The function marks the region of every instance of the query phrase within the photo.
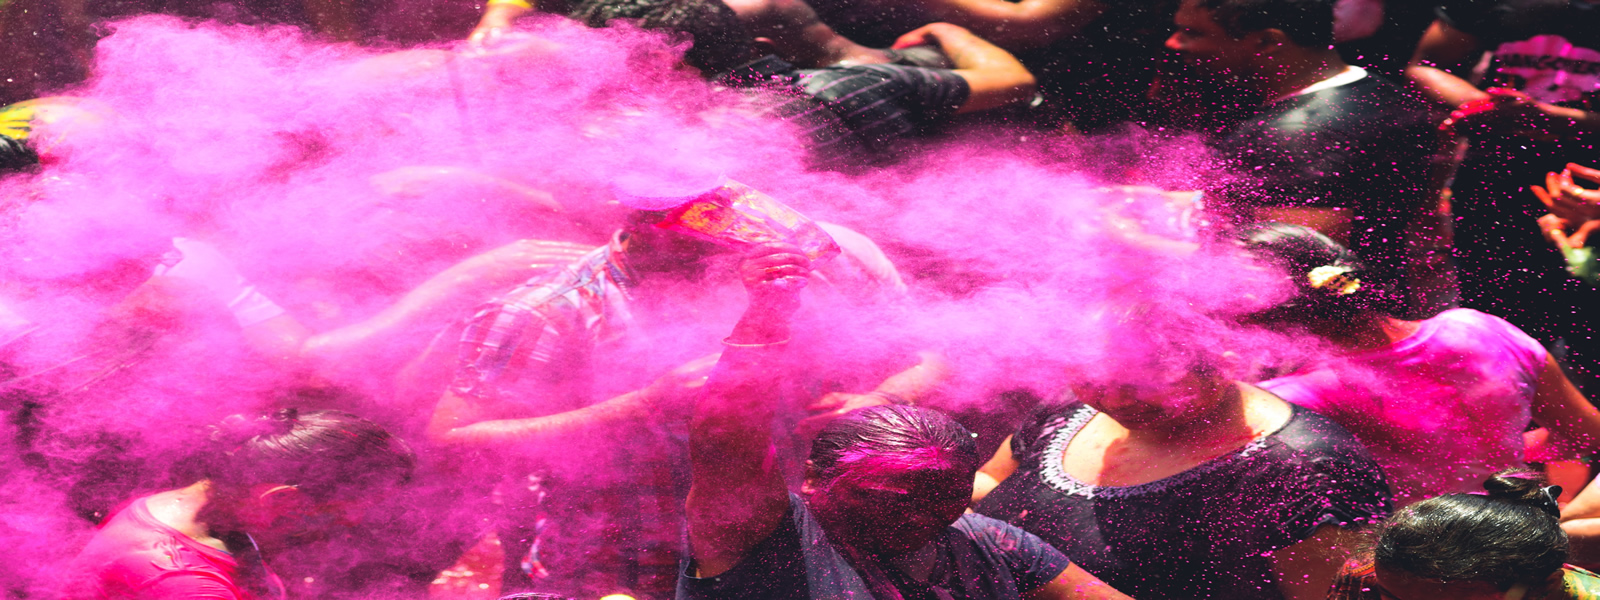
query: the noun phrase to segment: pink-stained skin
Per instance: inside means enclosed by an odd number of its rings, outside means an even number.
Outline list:
[[[46,328],[23,344],[0,346],[0,357],[27,373],[62,365],[40,381],[74,387],[70,402],[43,401],[48,430],[30,448],[50,464],[83,462],[117,438],[132,484],[94,496],[107,509],[164,476],[165,468],[197,445],[203,423],[285,402],[355,410],[420,445],[419,426],[446,382],[425,377],[409,392],[395,380],[437,335],[466,312],[417,322],[352,358],[284,363],[255,351],[223,307],[170,282],[139,287],[152,265],[138,263],[179,237],[202,239],[218,249],[248,280],[312,332],[329,332],[379,313],[422,282],[469,258],[520,240],[553,240],[599,247],[622,221],[607,184],[621,173],[706,164],[813,217],[858,229],[887,247],[913,288],[904,299],[871,307],[828,295],[828,282],[813,282],[798,318],[820,335],[793,344],[831,370],[893,363],[926,348],[938,348],[948,358],[953,377],[929,403],[946,408],[989,410],[998,391],[1027,387],[1044,396],[1084,381],[1148,381],[1178,371],[1150,351],[1177,337],[1198,354],[1239,353],[1243,364],[1306,359],[1322,352],[1315,342],[1231,326],[1231,315],[1284,297],[1288,288],[1226,249],[1174,254],[1134,244],[1102,226],[1110,220],[1182,237],[1186,217],[1108,185],[1135,184],[1190,191],[1224,178],[1196,140],[1135,134],[1083,143],[999,133],[975,134],[932,145],[915,160],[855,174],[806,171],[803,146],[787,124],[751,113],[749,99],[673,68],[684,45],[626,26],[594,31],[554,17],[529,19],[538,41],[486,53],[436,46],[395,53],[316,42],[291,29],[192,24],[158,16],[115,23],[98,47],[94,78],[71,93],[107,107],[114,116],[61,140],[44,170],[0,178],[0,305]],[[704,282],[669,282],[640,291],[630,336],[600,347],[595,399],[641,388],[678,365],[715,351],[740,309],[741,291],[729,265],[710,261]],[[0,545],[20,559],[0,568],[0,586],[41,591],[92,526],[66,509],[72,481],[36,473],[12,447],[0,453],[0,465],[16,474],[0,494]],[[298,384],[355,392],[284,401],[273,393]],[[448,466],[466,479],[491,473],[499,465],[481,456]],[[452,506],[403,495],[400,511],[444,514]],[[926,512],[945,522],[962,492]],[[625,439],[607,431],[586,444],[602,448]],[[560,457],[566,449],[532,446],[519,453]],[[596,478],[633,476],[585,466]]]

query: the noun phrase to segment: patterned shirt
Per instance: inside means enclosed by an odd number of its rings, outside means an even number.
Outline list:
[[[867,164],[897,152],[901,139],[921,132],[956,111],[970,96],[970,87],[964,78],[953,70],[892,64],[877,64],[802,70],[774,56],[767,56],[737,69],[722,78],[725,84],[738,87],[760,87],[777,95],[778,102],[770,112],[798,127],[819,163]]]
[[[534,278],[502,296],[481,306],[465,326],[458,348],[458,366],[449,390],[462,397],[489,401],[500,400],[505,387],[528,382],[533,397],[506,398],[548,414],[577,409],[588,404],[592,370],[590,361],[595,343],[619,338],[632,321],[628,307],[629,289],[635,276],[611,245],[595,249],[573,264]]]

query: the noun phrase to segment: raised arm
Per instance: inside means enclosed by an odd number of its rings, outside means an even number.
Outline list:
[[[775,464],[771,425],[774,413],[775,390],[782,377],[781,347],[790,339],[789,322],[809,272],[809,261],[791,245],[772,245],[755,250],[741,265],[741,275],[749,295],[748,307],[726,342],[726,348],[693,412],[690,431],[690,455],[693,480],[686,504],[691,552],[699,577],[717,576],[736,566],[750,550],[774,532],[789,510],[788,493]]]
[[[1020,465],[1012,451],[1012,436],[1008,436],[999,447],[994,455],[986,464],[981,467],[975,477],[972,504],[975,505],[982,501],[986,496],[1002,482],[1013,474]]]
[[[896,49],[936,43],[956,67],[955,72],[967,81],[970,90],[969,98],[958,109],[958,113],[981,111],[1031,99],[1036,91],[1036,78],[1010,53],[958,26],[947,23],[933,23],[904,34],[893,44]]]
[[[1469,60],[1482,49],[1476,37],[1453,27],[1443,21],[1435,21],[1424,34],[1405,73],[1407,79],[1429,99],[1455,108],[1470,101],[1488,98],[1487,94],[1465,80],[1464,76],[1471,67]]]

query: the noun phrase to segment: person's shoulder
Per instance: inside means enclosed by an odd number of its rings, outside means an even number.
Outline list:
[[[94,587],[106,591],[144,589],[161,581],[172,580],[171,585],[187,584],[232,586],[220,563],[229,560],[224,553],[207,548],[175,531],[156,524],[144,510],[140,499],[112,516],[91,539],[72,563],[80,588]]]
[[[1309,409],[1291,404],[1292,415],[1287,423],[1268,438],[1288,452],[1286,458],[1291,458],[1293,463],[1320,464],[1330,459],[1338,461],[1352,461],[1365,465],[1370,464],[1375,466],[1364,445],[1343,427],[1332,420]]]
[[[975,513],[965,513],[950,527],[959,535],[972,543],[998,554],[1014,553],[1031,554],[1046,552],[1048,545],[1035,535],[1005,521]]]

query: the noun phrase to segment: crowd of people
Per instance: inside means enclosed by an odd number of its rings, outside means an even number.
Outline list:
[[[1441,0],[1441,5],[1365,0],[489,0],[481,6],[256,0],[157,3],[0,0],[0,154],[0,410],[5,410],[0,536],[19,558],[0,568],[0,586],[17,598],[171,598],[1196,599],[1585,599],[1599,596],[1600,490],[1588,463],[1600,452],[1600,270],[1588,239],[1600,225],[1600,41],[1590,0]],[[220,70],[283,76],[213,104],[180,92],[209,85],[149,41],[215,49]],[[113,75],[137,68],[164,72],[155,84]]]

